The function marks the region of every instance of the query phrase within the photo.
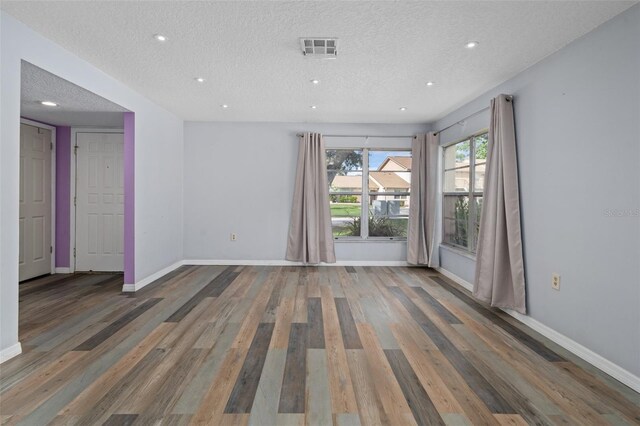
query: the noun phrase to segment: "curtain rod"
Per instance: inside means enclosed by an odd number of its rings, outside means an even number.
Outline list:
[[[324,137],[334,137],[355,138],[413,138],[416,136],[412,135],[389,136],[385,135],[380,136],[358,135],[329,135],[323,134]],[[301,137],[305,135],[301,133],[297,133],[296,136]]]
[[[464,121],[481,113],[489,109],[491,107],[489,106],[486,107],[481,109],[455,122],[450,125],[443,128],[433,133],[436,135],[456,125],[460,124]],[[510,95],[506,97],[507,102],[511,101],[513,97]]]
[[[469,115],[456,122],[452,123],[451,125],[447,126],[442,129],[435,132],[433,133],[436,135],[456,125],[461,125],[463,121],[464,121],[481,113],[489,109],[490,107],[488,106]]]

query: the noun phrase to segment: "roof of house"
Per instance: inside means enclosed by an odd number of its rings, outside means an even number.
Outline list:
[[[353,188],[358,190],[362,188],[362,176],[342,175],[336,175],[332,181],[330,186],[334,188]],[[369,189],[376,189],[378,186],[370,180],[369,185]]]
[[[372,179],[384,188],[409,188],[410,184],[405,180],[398,176],[397,172],[391,172],[371,171],[369,174],[370,180]]]
[[[392,162],[399,166],[397,171],[411,171],[412,157],[396,156],[391,156],[387,157],[379,167],[378,170],[382,170],[389,162]]]

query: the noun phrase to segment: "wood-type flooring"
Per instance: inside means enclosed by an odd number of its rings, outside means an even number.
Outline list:
[[[572,424],[577,425],[640,424],[640,395],[502,313],[476,302],[468,292],[431,269],[400,267],[183,266],[134,294],[121,293],[122,275],[104,274],[54,275],[20,284],[20,338],[24,353],[0,365],[0,419],[3,424],[48,425],[174,425],[199,424],[222,425],[477,425]]]

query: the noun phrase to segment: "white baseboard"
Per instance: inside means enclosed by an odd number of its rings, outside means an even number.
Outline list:
[[[355,260],[353,261],[338,261],[334,264],[327,264],[322,266],[416,266],[408,264],[406,261],[363,261]]]
[[[294,262],[283,260],[248,260],[204,259],[186,259],[183,261],[185,265],[216,265],[243,266],[247,265],[266,266],[292,266],[299,265],[299,262]]]
[[[179,261],[157,272],[150,275],[134,284],[124,284],[122,290],[124,292],[134,292],[139,290],[158,279],[167,274],[171,272],[184,264],[184,261]]]
[[[19,342],[7,348],[0,351],[0,363],[3,363],[8,360],[22,353],[21,343]]]
[[[507,309],[501,309],[506,313],[570,352],[584,360],[637,392],[640,392],[640,377],[636,376],[630,372],[573,340],[529,316]],[[434,268],[440,273],[466,289],[472,292],[473,285],[447,270],[440,268]]]
[[[305,265],[301,262],[296,262],[284,260],[229,260],[207,259],[185,259],[182,264],[189,265],[229,265],[248,266],[252,265],[259,266],[300,266]],[[313,266],[406,266],[409,264],[405,261],[338,261],[335,263],[323,263]]]
[[[71,269],[68,267],[56,267],[55,269],[55,273],[58,274],[67,274],[71,273]]]
[[[445,269],[441,267],[440,267],[433,268],[440,273],[458,284],[469,291],[473,291],[473,284],[467,281]]]
[[[640,377],[636,376],[630,372],[589,349],[529,316],[523,315],[517,312],[507,309],[503,309],[503,311],[572,353],[576,355],[637,392],[640,392]]]

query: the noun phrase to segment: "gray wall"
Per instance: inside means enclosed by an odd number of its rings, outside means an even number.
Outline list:
[[[185,126],[184,181],[184,253],[186,259],[283,261],[285,255],[298,148],[297,132],[318,131],[325,134],[380,135],[412,135],[429,130],[428,125],[332,124],[287,123],[218,123],[186,122]],[[337,242],[336,247],[337,261],[406,261],[406,242]],[[370,138],[366,146],[384,148],[410,148],[411,139],[392,139]],[[364,138],[326,138],[326,147],[354,147],[365,143]],[[234,231],[239,238],[232,243],[229,235]]]
[[[519,165],[526,274],[530,315],[542,323],[578,342],[636,375],[640,374],[640,177],[640,7],[637,5],[517,76],[435,123],[434,129],[443,128],[488,105],[489,99],[501,93],[514,94]],[[446,269],[470,281],[473,277],[473,262],[448,251],[442,259]],[[488,127],[488,114],[482,114],[443,134],[443,141],[452,140],[478,128]],[[560,292],[551,289],[551,275],[554,271],[562,275]]]

